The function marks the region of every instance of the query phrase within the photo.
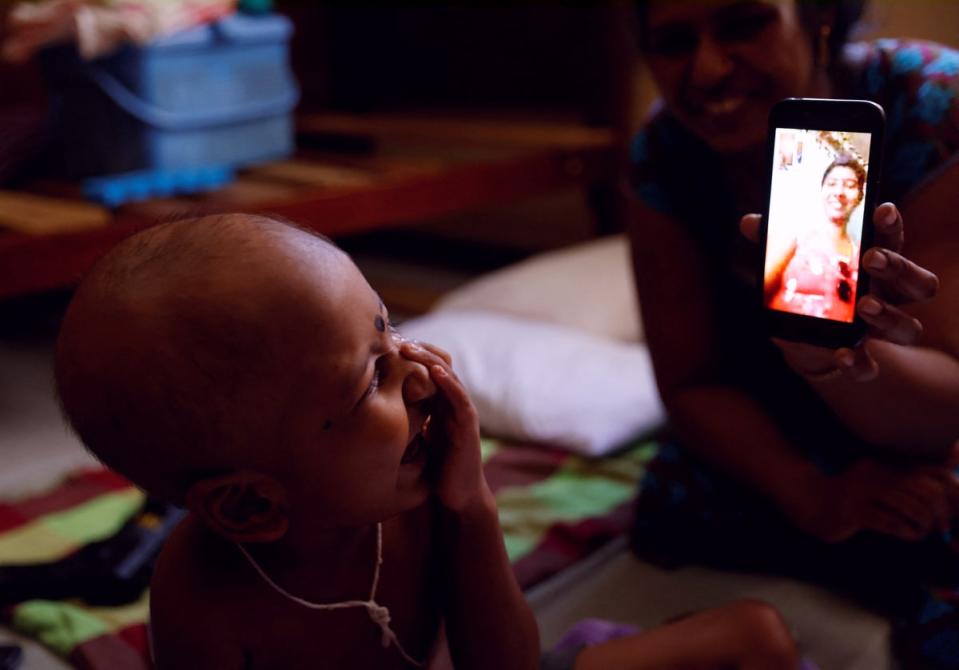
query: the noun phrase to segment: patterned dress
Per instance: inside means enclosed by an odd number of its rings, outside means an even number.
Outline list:
[[[852,298],[852,288],[858,280],[858,245],[850,242],[851,252],[847,254],[837,253],[830,240],[816,239],[800,241],[792,258],[783,272],[781,288],[767,304],[772,309],[810,316],[848,322],[854,321],[854,306]]]
[[[906,668],[959,668],[959,539],[937,533],[918,543],[903,543],[882,535],[864,532],[839,545],[826,544],[804,535],[759,495],[693,458],[677,444],[665,445],[642,481],[633,538],[636,553],[667,567],[691,563],[796,576],[820,582],[888,615],[894,623],[894,649]],[[762,406],[805,457],[826,473],[838,473],[870,450],[841,424],[820,397],[786,367],[777,349],[765,338],[756,293],[757,252],[738,232],[739,212],[717,156],[666,112],[659,109],[635,139],[632,148],[634,190],[639,199],[683,226],[701,248],[716,309],[722,382],[747,392]],[[847,47],[850,72],[842,89],[843,97],[875,100],[884,107],[887,117],[887,136],[880,199],[901,202],[911,191],[959,159],[959,52],[930,43],[887,39]],[[699,190],[691,197],[690,184]]]

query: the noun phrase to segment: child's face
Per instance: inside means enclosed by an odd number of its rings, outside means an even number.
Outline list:
[[[284,465],[278,465],[289,487],[291,524],[299,516],[311,524],[326,526],[357,525],[383,519],[423,503],[429,494],[426,472],[427,455],[419,442],[430,412],[430,400],[437,393],[426,368],[399,355],[399,336],[390,328],[386,307],[347,256],[336,252],[312,283],[308,275],[301,298],[303,311],[296,346],[303,358],[293,376],[284,434],[292,449],[283,451]]]

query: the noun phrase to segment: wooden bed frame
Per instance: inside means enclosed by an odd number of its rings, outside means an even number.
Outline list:
[[[299,146],[350,144],[375,149],[368,152],[341,153],[303,148],[293,159],[243,171],[236,182],[216,191],[188,197],[162,198],[124,205],[93,219],[88,226],[51,233],[49,222],[38,221],[36,231],[0,231],[0,299],[70,286],[110,247],[135,231],[171,218],[234,211],[269,213],[297,221],[331,237],[410,224],[434,218],[518,201],[527,197],[612,182],[617,171],[619,153],[611,131],[572,125],[494,122],[421,117],[312,115],[298,119]],[[81,202],[77,184],[44,182],[29,185],[29,192],[47,199],[59,210],[72,203],[89,213],[89,204]]]

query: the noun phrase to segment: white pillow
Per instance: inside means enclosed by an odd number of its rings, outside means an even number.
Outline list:
[[[447,294],[432,311],[457,310],[482,310],[516,315],[563,325],[600,336],[627,342],[640,342],[643,338],[628,241],[622,234],[538,255],[476,279]]]
[[[599,456],[662,424],[666,417],[658,394],[648,350],[644,345],[622,343],[598,338],[569,328],[491,312],[443,311],[413,319],[401,325],[400,330],[407,338],[432,342],[452,354],[454,368],[470,394],[477,409],[483,431],[491,435],[558,446],[587,456]]]

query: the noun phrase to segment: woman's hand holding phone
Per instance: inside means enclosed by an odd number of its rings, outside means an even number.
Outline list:
[[[859,381],[868,381],[878,375],[878,365],[869,351],[869,340],[880,339],[903,345],[915,345],[922,333],[922,324],[900,308],[905,305],[926,301],[934,297],[939,286],[936,275],[900,254],[904,241],[903,222],[900,212],[893,203],[884,203],[874,210],[875,244],[863,257],[863,269],[872,277],[871,292],[858,300],[856,312],[869,327],[867,336],[852,348],[831,349],[814,345],[778,339],[774,339],[791,368],[799,374],[813,381],[844,377]],[[752,241],[758,242],[761,219],[760,214],[748,214],[742,218],[740,226],[743,234]]]

